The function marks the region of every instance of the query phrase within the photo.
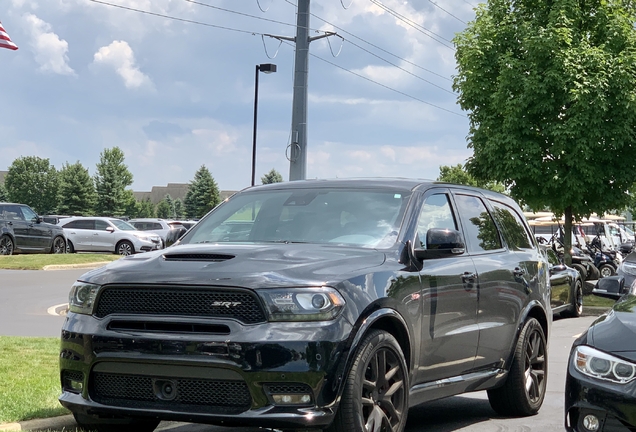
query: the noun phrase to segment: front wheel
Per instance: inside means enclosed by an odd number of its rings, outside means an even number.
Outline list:
[[[580,317],[583,312],[583,291],[582,282],[577,279],[574,285],[572,295],[572,302],[568,311],[564,311],[563,315],[570,317]]]
[[[65,239],[61,236],[58,236],[54,238],[53,243],[51,249],[51,253],[55,254],[59,254],[66,253],[67,251],[67,247]]]
[[[613,276],[615,274],[615,270],[613,266],[610,264],[606,263],[599,266],[599,270],[600,276],[601,278]]]
[[[12,255],[14,250],[14,245],[13,241],[11,237],[7,235],[4,235],[0,237],[0,255]]]
[[[342,398],[334,420],[327,431],[333,432],[340,431],[355,432],[402,432],[405,426],[408,412],[408,397],[409,389],[407,368],[402,350],[396,339],[389,332],[378,330],[373,330],[364,339],[358,349],[352,366],[347,376]]]
[[[548,364],[546,339],[543,329],[538,321],[534,318],[530,318],[524,325],[516,345],[511,367],[504,385],[498,388],[488,391],[488,396],[491,407],[499,414],[505,416],[528,416],[536,414],[541,406],[545,396],[547,380],[547,368]]]
[[[79,427],[86,431],[105,432],[151,432],[155,430],[159,423],[159,420],[151,419],[116,418],[104,418],[94,417],[82,414],[72,413]]]
[[[128,241],[124,240],[117,244],[116,251],[116,253],[120,255],[125,256],[131,255],[135,253],[134,247],[132,243]]]
[[[578,263],[574,263],[570,266],[573,268],[577,270],[578,271],[580,275],[582,280],[586,280],[588,275],[588,273],[584,265]]]

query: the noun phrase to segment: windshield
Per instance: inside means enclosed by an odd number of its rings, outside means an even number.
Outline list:
[[[110,219],[109,221],[114,225],[120,230],[126,231],[133,230],[137,230],[136,228],[126,222],[123,221],[118,219]]]
[[[389,247],[395,243],[410,192],[388,190],[350,189],[294,189],[290,190],[259,191],[239,193],[211,213],[191,229],[182,240],[181,244],[206,243],[245,242],[320,243],[353,245],[368,247]]]

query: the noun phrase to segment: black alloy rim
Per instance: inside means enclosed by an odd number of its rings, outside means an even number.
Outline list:
[[[66,249],[66,245],[63,239],[59,237],[55,239],[54,244],[54,253],[58,254],[63,253],[65,253]]]
[[[545,383],[547,365],[546,360],[544,339],[536,327],[528,337],[528,341],[525,350],[525,385],[526,393],[530,402],[534,404],[538,403],[542,398],[544,393],[546,382]]]
[[[362,413],[365,432],[380,432],[397,431],[406,408],[405,372],[397,355],[394,351],[388,348],[380,348],[373,355],[366,365],[362,388]]]
[[[11,255],[13,251],[13,244],[10,238],[6,237],[2,237],[4,238],[0,238],[0,255]]]

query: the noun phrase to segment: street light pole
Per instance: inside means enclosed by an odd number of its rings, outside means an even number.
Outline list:
[[[276,72],[277,68],[275,64],[262,64],[256,65],[255,74],[255,86],[254,109],[253,134],[252,162],[251,187],[255,185],[256,156],[256,147],[257,125],[258,97],[259,76],[259,72],[267,73],[267,74],[271,73]]]

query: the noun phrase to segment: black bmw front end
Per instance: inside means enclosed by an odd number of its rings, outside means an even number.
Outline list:
[[[609,313],[596,320],[588,330],[574,342],[569,358],[565,394],[565,429],[570,432],[631,432],[636,430],[636,297],[631,295],[619,301]]]

